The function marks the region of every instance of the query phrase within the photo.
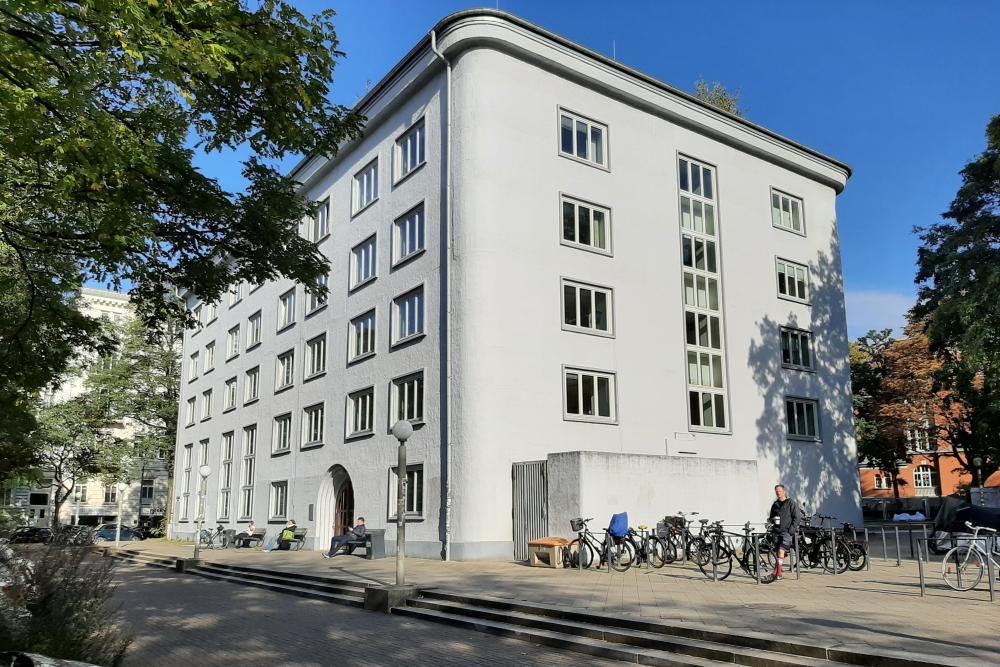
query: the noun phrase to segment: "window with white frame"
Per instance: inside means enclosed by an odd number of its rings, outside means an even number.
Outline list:
[[[369,387],[349,394],[348,399],[347,436],[353,436],[370,434],[374,427],[374,387]]]
[[[236,376],[225,381],[224,400],[224,411],[233,409],[237,406],[238,392],[238,384]]]
[[[395,344],[424,333],[424,291],[422,286],[393,299],[393,321],[392,342]]]
[[[190,443],[184,446],[183,464],[184,472],[184,482],[182,498],[181,517],[181,521],[187,521],[190,516],[190,495],[191,489],[192,467],[193,443]]]
[[[227,360],[231,359],[239,354],[240,349],[239,345],[240,331],[239,325],[237,325],[227,331]]]
[[[230,307],[234,306],[242,300],[244,286],[242,282],[237,282],[230,286],[228,293],[228,302]]]
[[[874,477],[874,489],[891,489],[891,482],[890,478],[886,475],[876,474]]]
[[[147,506],[153,500],[154,494],[154,480],[150,479],[140,480],[140,503]]]
[[[110,484],[104,486],[104,503],[108,504],[117,502],[117,489],[116,484]]]
[[[309,378],[325,372],[326,368],[326,334],[322,334],[306,342],[306,362],[305,377]]]
[[[303,428],[302,443],[302,448],[322,444],[324,437],[325,411],[325,407],[323,403],[319,403],[303,409],[302,428]]]
[[[616,400],[615,375],[611,373],[564,367],[564,418],[569,420],[613,422],[617,419]]]
[[[195,380],[199,375],[199,361],[200,357],[199,352],[194,352],[189,356],[188,373],[189,381]]]
[[[376,336],[376,313],[374,309],[350,321],[349,337],[349,358],[351,361],[375,354]]]
[[[803,302],[809,302],[809,270],[807,266],[778,258],[776,262],[778,293],[783,296],[790,299]]]
[[[805,229],[802,200],[793,196],[772,189],[771,194],[772,220],[773,226],[800,234],[805,235]]]
[[[354,176],[353,183],[353,213],[358,213],[378,199],[379,192],[378,175],[378,159],[376,158]]]
[[[312,291],[308,291],[308,313],[312,313],[326,305],[328,301],[328,292]],[[321,275],[317,281],[317,288],[324,290],[328,287],[328,275]]]
[[[613,335],[613,289],[564,279],[562,281],[563,328],[568,330]]]
[[[219,519],[228,519],[230,515],[232,476],[232,464],[234,445],[234,432],[230,431],[223,434],[221,442],[220,467],[220,491],[218,509],[218,515]]]
[[[294,287],[279,297],[278,312],[278,329],[280,330],[290,325],[295,322],[295,295],[296,291]]]
[[[217,319],[218,309],[218,305],[215,303],[206,304],[205,309],[206,325],[211,323]]]
[[[290,386],[294,383],[294,349],[281,354],[276,357],[276,389],[283,389]]]
[[[206,373],[214,369],[215,353],[215,342],[213,341],[206,344],[205,348],[204,371],[202,372]]]
[[[560,109],[560,151],[563,155],[604,167],[607,167],[607,126],[565,110]]]
[[[420,204],[395,220],[393,228],[393,266],[411,257],[425,249],[425,224],[424,205]]]
[[[291,446],[292,424],[292,417],[291,412],[274,417],[273,424],[272,452],[277,453],[289,450]]]
[[[938,473],[934,468],[928,465],[921,465],[914,469],[913,477],[914,475],[914,486],[919,489],[935,489],[938,484]]]
[[[611,254],[611,220],[610,209],[564,195],[561,198],[561,210],[562,240],[563,244],[598,251],[605,254]]]
[[[687,157],[678,157],[679,214],[682,258],[682,285],[684,306],[689,425],[694,429],[722,431],[728,428],[728,402],[723,327],[722,289],[719,256],[719,235],[714,168]]]
[[[209,439],[200,440],[199,447],[199,466],[207,465],[208,459]],[[198,502],[197,517],[203,519],[205,515],[205,497],[204,493],[199,492],[198,497]],[[201,489],[207,489],[207,481],[203,480],[199,482]]]
[[[324,239],[329,233],[329,210],[330,200],[327,198],[316,204],[317,208],[310,220],[310,227],[309,238],[314,242],[318,242]]]
[[[199,304],[193,308],[192,313],[196,324],[196,328],[195,333],[201,330],[204,325],[203,318],[203,306]]]
[[[350,288],[355,288],[375,278],[377,265],[376,248],[376,236],[373,235],[354,247],[351,252],[350,263]]]
[[[205,420],[210,418],[212,413],[212,403],[213,393],[211,388],[202,392],[202,410],[201,419]]]
[[[786,398],[786,419],[787,433],[790,438],[814,440],[819,440],[818,402],[814,400]]]
[[[424,489],[424,464],[407,465],[405,492],[405,502],[404,511],[406,516],[420,517],[423,513]],[[389,487],[388,491],[389,505],[389,518],[393,520],[397,517],[398,505],[398,467],[391,467],[389,473]]]
[[[400,180],[411,173],[425,162],[425,125],[422,118],[395,141],[396,172],[396,181]]]
[[[279,481],[270,483],[270,519],[281,519],[287,517],[287,507],[288,485],[288,481]]]
[[[241,519],[252,519],[255,478],[255,457],[257,437],[257,428],[255,424],[244,427],[243,432],[243,451],[241,473],[241,493],[239,513]]]
[[[392,381],[392,394],[391,398],[392,408],[392,421],[405,420],[418,423],[423,421],[424,415],[424,375],[422,371]]]
[[[187,400],[186,415],[186,425],[189,426],[193,425],[196,421],[196,397],[192,397]]]
[[[911,451],[926,452],[932,450],[932,442],[930,428],[930,420],[925,420],[922,424],[906,429],[905,433],[908,447]]]
[[[781,327],[780,331],[782,364],[787,367],[805,370],[814,370],[812,336],[811,332],[785,327]]]
[[[260,379],[259,367],[255,367],[246,371],[245,383],[244,402],[245,404],[257,400],[259,397],[259,377]]]
[[[249,316],[247,323],[248,324],[246,349],[248,350],[257,345],[261,342],[261,311],[257,311],[257,312]]]

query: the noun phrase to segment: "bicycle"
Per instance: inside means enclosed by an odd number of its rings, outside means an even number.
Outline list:
[[[822,521],[819,527],[811,527],[811,522],[814,517],[807,517],[805,526],[801,529],[799,542],[801,561],[806,567],[811,568],[821,567],[828,572],[839,574],[847,570],[851,561],[851,552],[846,542],[839,538],[832,545],[830,532],[823,529],[822,525],[823,521],[833,518],[820,515],[814,515]]]
[[[665,559],[667,563],[671,563],[682,557],[697,563],[703,552],[702,547],[705,543],[704,534],[709,521],[705,519],[699,519],[701,526],[696,536],[690,529],[691,520],[687,518],[697,516],[698,512],[687,513],[679,512],[673,517],[664,517],[664,522],[669,532],[664,539],[665,545]]]
[[[841,536],[847,545],[850,553],[850,559],[848,567],[851,571],[861,571],[866,567],[868,546],[866,542],[857,539],[855,526],[848,522],[843,522],[841,528]],[[850,533],[852,537],[848,539],[847,534]]]
[[[955,546],[946,553],[942,563],[942,576],[946,584],[954,590],[959,591],[966,591],[970,590],[979,584],[983,576],[983,572],[988,570],[988,566],[992,565],[994,574],[1000,571],[1000,563],[994,558],[994,554],[1000,556],[995,537],[997,530],[990,528],[973,526],[968,520],[965,525],[974,532],[968,544]],[[987,542],[993,542],[993,549],[985,550],[979,546],[978,536],[981,530],[988,533]]]
[[[757,553],[761,553],[761,563],[760,582],[766,584],[775,581],[775,572],[763,562],[763,550],[758,542],[758,552],[753,549],[753,531],[749,521],[744,524],[742,535],[724,532],[722,522],[718,520],[708,531],[708,542],[700,547],[705,551],[704,558],[698,561],[699,568],[706,577],[716,577],[720,580],[726,579],[732,572],[734,559],[739,565],[741,570],[753,579],[757,579],[758,562]],[[732,541],[733,536],[740,539],[739,545],[735,547]],[[712,557],[713,543],[715,550],[714,569]]]
[[[564,552],[564,562],[566,567],[590,569],[594,562],[594,554],[600,554],[598,567],[602,567],[606,564],[618,572],[626,572],[632,565],[636,556],[634,547],[629,539],[621,538],[615,538],[609,535],[607,540],[601,541],[589,530],[588,523],[594,519],[575,518],[570,520],[571,530],[580,534],[577,539],[572,540]]]
[[[657,569],[662,568],[666,562],[666,546],[660,538],[648,531],[648,526],[640,525],[638,532],[630,526],[628,536],[636,555],[637,561],[633,564],[638,565],[646,563]]]
[[[208,549],[223,548],[227,548],[227,541],[223,527],[220,523],[214,532],[207,529],[202,529],[200,536],[200,548]]]

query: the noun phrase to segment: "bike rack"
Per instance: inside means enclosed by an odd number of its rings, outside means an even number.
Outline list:
[[[995,603],[997,595],[993,557],[997,548],[998,535],[989,535],[979,539],[986,539],[986,565],[990,602]],[[930,563],[929,544],[930,538],[917,538],[917,555],[920,597],[925,597],[926,582],[925,563]],[[961,570],[956,567],[956,575],[961,586]],[[923,549],[919,548],[922,541],[924,545]]]

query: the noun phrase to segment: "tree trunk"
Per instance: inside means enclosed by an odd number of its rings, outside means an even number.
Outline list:
[[[897,471],[892,474],[893,485],[894,497],[897,501],[900,497],[899,489],[898,476]]]

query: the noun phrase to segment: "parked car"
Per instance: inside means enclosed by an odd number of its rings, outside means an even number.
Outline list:
[[[9,539],[10,543],[47,543],[51,540],[52,534],[52,530],[46,527],[19,526],[10,534]]]
[[[115,539],[116,529],[116,524],[101,524],[93,533],[95,544],[111,541],[112,543]],[[121,525],[120,541],[139,541],[144,538],[137,528]]]

